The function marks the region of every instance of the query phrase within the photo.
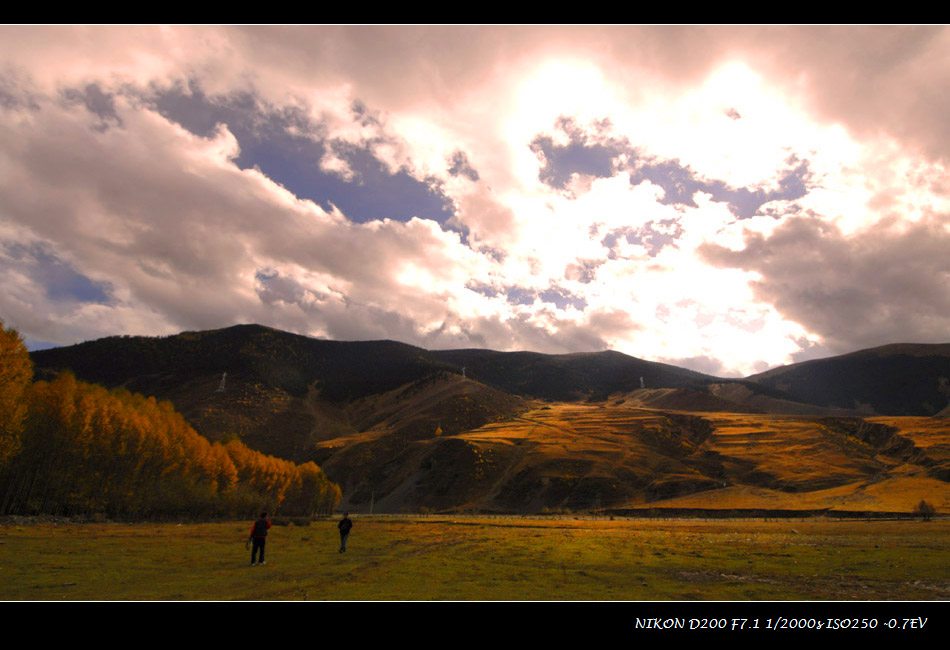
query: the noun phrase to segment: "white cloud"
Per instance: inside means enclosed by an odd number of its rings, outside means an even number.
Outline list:
[[[948,101],[939,91],[950,78],[948,30],[938,28],[260,27],[30,27],[0,26],[0,239],[42,242],[84,276],[112,286],[114,302],[70,304],[49,298],[36,280],[7,267],[0,312],[34,339],[64,342],[113,333],[158,333],[252,321],[335,338],[393,338],[431,346],[477,345],[557,351],[615,348],[646,358],[717,360],[723,373],[746,373],[789,361],[807,339],[837,350],[937,334],[950,316],[942,300],[922,301],[944,268],[923,232],[940,241],[950,211]],[[446,228],[422,219],[357,223],[295,196],[259,171],[235,166],[241,144],[225,125],[211,138],[197,137],[151,110],[136,97],[149,88],[195,83],[209,96],[248,92],[271,107],[300,109],[320,126],[306,137],[367,148],[387,167],[440,186],[457,210]],[[538,156],[529,145],[541,133],[564,147],[572,141],[556,122],[570,117],[592,141],[622,143],[657,160],[676,161],[699,179],[739,188],[774,190],[800,160],[810,173],[806,196],[763,205],[756,216],[742,219],[707,192],[694,195],[695,206],[671,205],[659,185],[644,181],[633,187],[627,170],[606,179],[575,174],[564,193],[541,182]],[[104,125],[79,103],[62,102],[62,92],[91,84],[112,93],[118,122]],[[538,292],[556,289],[572,298],[563,308],[540,299],[527,306],[507,302],[510,288]],[[328,147],[313,167],[353,181],[357,175],[341,150]],[[900,265],[914,259],[913,271],[878,269],[886,281],[870,293],[865,283],[875,265]],[[846,304],[806,299],[822,287],[857,300]],[[449,162],[460,151],[478,175],[449,174]],[[842,314],[860,314],[870,326],[842,328]],[[878,238],[891,238],[906,258],[890,254]],[[837,256],[856,259],[849,268]]]

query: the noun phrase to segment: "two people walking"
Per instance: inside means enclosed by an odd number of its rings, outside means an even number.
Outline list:
[[[248,543],[252,543],[251,566],[265,564],[264,553],[265,555],[265,546],[268,529],[271,528],[271,523],[267,517],[267,513],[263,512],[253,525],[248,539]],[[353,525],[348,512],[344,512],[343,519],[339,522],[338,527],[340,534],[340,543],[339,553],[345,553],[347,540]],[[259,562],[256,561],[259,553]]]

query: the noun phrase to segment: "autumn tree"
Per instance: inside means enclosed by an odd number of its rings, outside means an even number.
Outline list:
[[[23,399],[25,390],[29,385],[33,375],[32,364],[27,350],[15,329],[5,329],[0,320],[0,469],[8,465],[20,450],[20,438],[26,413],[26,406]]]
[[[15,455],[15,461],[0,465],[0,513],[81,515],[101,512],[123,518],[250,516],[264,509],[275,513],[282,505],[289,514],[313,515],[334,488],[317,465],[308,462],[302,466],[252,450],[236,439],[225,444],[213,443],[197,433],[171,404],[121,389],[113,390],[80,381],[66,370],[53,380],[29,384],[32,367],[15,333],[4,332],[4,341],[15,353],[4,357],[3,443],[8,457]]]

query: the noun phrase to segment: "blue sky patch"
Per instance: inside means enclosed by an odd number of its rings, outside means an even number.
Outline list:
[[[646,248],[650,257],[656,257],[665,246],[674,244],[677,239],[683,234],[683,228],[676,219],[668,219],[657,222],[651,221],[635,231],[627,233],[626,238],[629,243],[639,244]]]
[[[556,125],[570,137],[567,145],[555,144],[552,136],[538,135],[529,146],[542,163],[539,172],[539,180],[556,189],[565,189],[572,175],[576,173],[597,178],[610,178],[620,171],[616,163],[621,155],[626,154],[629,161],[626,168],[630,173],[630,183],[635,186],[647,180],[663,189],[664,195],[660,202],[667,205],[681,205],[697,207],[692,198],[696,192],[709,193],[716,202],[726,202],[737,217],[743,219],[753,217],[762,204],[775,200],[794,200],[806,195],[809,175],[808,163],[793,157],[786,162],[794,166],[779,180],[779,190],[768,192],[760,189],[734,188],[720,180],[707,181],[698,177],[693,170],[674,159],[647,158],[628,142],[616,139],[594,140],[569,119],[563,118]]]
[[[470,163],[465,153],[458,149],[449,160],[450,165],[447,171],[453,176],[464,176],[475,182],[479,181],[479,176],[477,172]]]
[[[23,342],[29,352],[49,349],[60,347],[60,345],[55,343],[24,337]]]
[[[550,303],[554,304],[557,308],[563,310],[570,306],[572,306],[579,310],[585,309],[587,305],[586,300],[573,294],[565,289],[558,287],[552,287],[539,293],[538,295],[542,302]]]
[[[554,304],[558,309],[565,309],[570,305],[579,310],[586,308],[587,303],[583,298],[576,296],[564,288],[553,286],[540,292],[535,290],[512,286],[506,290],[506,299],[510,304],[519,305],[532,305],[538,298],[544,303]]]
[[[240,153],[235,162],[241,169],[256,168],[303,200],[308,198],[329,211],[334,204],[351,220],[360,223],[387,218],[405,222],[414,217],[433,220],[444,225],[454,214],[452,203],[434,183],[419,181],[405,171],[390,173],[386,166],[374,156],[368,145],[363,147],[326,139],[325,129],[296,109],[275,110],[263,105],[247,92],[214,98],[206,95],[193,83],[187,91],[180,86],[160,91],[153,97],[154,106],[162,115],[201,137],[210,137],[218,123],[226,124],[239,143]],[[321,170],[318,163],[329,150],[346,162],[355,175],[351,181]],[[377,119],[360,102],[353,105],[354,119],[360,123]],[[460,164],[459,173],[474,173],[473,169]],[[292,128],[312,137],[292,133]]]
[[[469,290],[487,297],[492,298],[496,297],[500,292],[492,286],[486,283],[475,281],[474,280],[469,282],[464,287]]]
[[[682,166],[677,160],[664,160],[637,165],[633,162],[630,183],[635,186],[646,179],[664,189],[665,196],[659,202],[669,205],[681,204],[691,207],[698,207],[692,197],[697,192],[709,193],[714,201],[727,203],[734,214],[741,219],[751,218],[764,203],[776,200],[792,200],[800,198],[807,193],[807,182],[809,173],[807,161],[799,161],[795,159],[788,162],[798,163],[796,167],[788,171],[779,181],[780,190],[769,192],[744,188],[733,188],[721,180],[707,181],[699,179],[690,168]]]
[[[55,300],[66,300],[87,303],[110,304],[112,287],[108,282],[97,282],[78,272],[45,246],[38,243],[27,245],[16,243],[3,244],[4,255],[8,260],[16,265],[18,270],[44,288],[49,298]]]
[[[601,259],[589,260],[580,260],[570,263],[565,270],[564,277],[569,280],[579,282],[583,284],[588,284],[596,280],[597,270],[605,261]]]
[[[614,159],[624,151],[616,145],[590,144],[583,142],[572,142],[566,146],[555,145],[551,137],[539,136],[531,144],[531,149],[544,161],[539,173],[539,179],[550,186],[559,189],[564,189],[574,173],[601,178],[608,178],[614,175],[615,171]]]
[[[74,300],[78,302],[109,304],[111,300],[112,285],[107,282],[97,282],[78,272],[42,244],[34,243],[27,246],[15,243],[3,244],[5,256],[16,265],[18,270],[23,273],[46,290],[46,295],[53,300]]]
[[[510,304],[519,305],[529,305],[533,304],[537,295],[537,291],[530,289],[526,289],[518,287],[509,287],[506,291],[506,299]]]
[[[81,89],[69,88],[62,91],[62,95],[65,101],[71,104],[76,103],[83,104],[87,110],[100,118],[100,123],[93,128],[100,131],[104,131],[113,125],[121,125],[122,121],[116,112],[113,95],[104,93],[97,84],[89,84]]]

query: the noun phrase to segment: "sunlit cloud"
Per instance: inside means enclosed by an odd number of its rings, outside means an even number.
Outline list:
[[[155,334],[256,322],[310,335],[341,339],[391,338],[431,348],[476,347],[564,352],[608,349],[730,376],[750,374],[821,350],[836,353],[899,341],[937,342],[950,325],[945,244],[950,232],[950,134],[945,117],[950,101],[931,92],[950,81],[950,38],[945,28],[641,27],[5,27],[0,28],[0,211],[0,317],[34,341],[63,344],[110,334]]]

